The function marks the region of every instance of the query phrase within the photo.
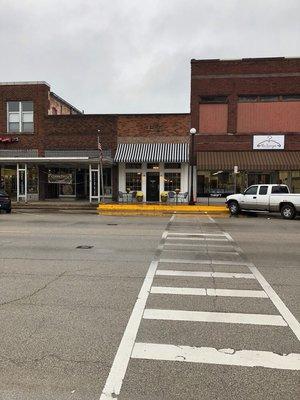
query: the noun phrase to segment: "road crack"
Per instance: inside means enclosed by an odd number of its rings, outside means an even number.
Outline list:
[[[51,280],[46,283],[46,284],[39,288],[34,290],[33,292],[15,299],[10,300],[5,302],[0,303],[0,306],[3,306],[26,299],[30,299],[34,296],[39,293],[43,290],[66,274],[67,271],[64,271]]]

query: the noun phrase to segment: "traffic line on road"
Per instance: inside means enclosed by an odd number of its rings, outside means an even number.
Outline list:
[[[263,289],[267,294],[274,305],[287,323],[287,324],[291,329],[300,342],[300,324],[298,320],[294,316],[275,291],[255,266],[251,263],[249,263],[248,266],[249,269],[255,278],[259,283]],[[230,234],[226,232],[224,233],[229,241],[234,242],[234,240]],[[235,245],[234,248],[242,254],[243,254],[243,250],[239,246]]]
[[[193,247],[206,248],[210,249],[211,248],[221,248],[225,249],[234,247],[231,245],[222,245],[208,244],[204,244],[186,243],[165,243],[164,247],[165,246],[175,246],[177,249],[180,245],[180,247]]]
[[[236,297],[257,298],[268,298],[268,295],[262,290],[249,290],[227,289],[201,288],[176,287],[170,287],[152,286],[151,291],[152,294],[162,294],[185,295],[192,295],[220,297]]]
[[[223,233],[192,233],[174,232],[168,232],[168,237],[171,236],[197,236],[195,237],[202,236],[220,236],[222,237],[227,236]]]
[[[216,265],[220,265],[243,266],[247,266],[250,264],[249,263],[237,261],[232,261],[226,260],[228,261],[218,260],[204,260],[184,259],[161,259],[163,258],[159,259],[159,263],[170,263],[189,264],[199,264]]]
[[[203,237],[169,237],[168,235],[167,240],[182,240],[199,241],[217,241],[228,242],[228,240],[225,236],[225,238],[221,238]]]
[[[215,254],[224,254],[235,255],[239,255],[239,253],[234,251],[221,251],[211,250],[205,249],[207,250],[201,249],[202,248],[195,250],[197,249],[179,249],[181,248],[173,249],[168,249],[164,248],[164,251],[170,251],[175,252],[173,251],[188,252],[194,252],[204,254],[208,254],[206,253],[212,252]]]
[[[225,272],[203,271],[197,271],[165,270],[156,270],[156,275],[161,276],[168,276],[189,277],[199,277],[220,278],[227,278],[248,279],[255,279],[254,275],[250,273],[237,273]]]
[[[271,286],[265,279],[255,266],[249,266],[249,268],[268,296],[287,323],[295,335],[300,342],[300,324],[298,320],[294,316],[283,302]]]
[[[293,353],[282,355],[266,351],[244,350],[235,351],[234,349],[219,349],[208,347],[200,347],[200,348],[185,346],[179,346],[168,344],[142,343],[135,343],[132,354],[132,358],[137,359],[142,359],[166,361],[170,361],[198,363],[224,365],[228,365],[248,367],[259,367],[283,370],[300,370],[300,354]]]
[[[215,312],[195,311],[178,310],[166,309],[168,310],[160,309],[145,309],[143,316],[144,319],[163,320],[194,322],[205,322],[220,323],[245,324],[271,326],[287,326],[286,322],[281,315],[257,314]]]

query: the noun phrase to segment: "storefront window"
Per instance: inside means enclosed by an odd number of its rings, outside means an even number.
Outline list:
[[[10,196],[14,199],[16,198],[17,192],[17,176],[16,165],[8,165],[1,168],[1,175],[0,188],[4,190]]]
[[[164,190],[167,191],[173,191],[176,189],[180,189],[181,187],[181,174],[179,173],[165,173],[164,178]]]
[[[126,169],[140,169],[142,168],[142,164],[140,163],[126,163],[125,166]]]
[[[148,163],[147,165],[147,169],[151,169],[158,170],[159,168],[159,163]]]
[[[141,173],[136,173],[132,172],[130,173],[126,173],[126,188],[130,188],[131,191],[141,191],[141,177],[142,177]]]
[[[35,166],[28,165],[27,170],[27,190],[28,194],[37,194],[38,192],[38,168]]]
[[[238,193],[246,190],[244,189],[248,186],[247,181],[247,177],[245,172],[241,171],[234,176],[233,171],[221,171],[198,171],[197,176],[197,197],[208,197],[206,196],[214,197],[225,197],[230,194],[234,193],[235,189]]]
[[[112,193],[111,176],[111,168],[104,168],[103,171],[103,177],[104,191],[104,195],[111,195]]]
[[[300,171],[292,171],[291,174],[291,191],[294,193],[300,193]]]
[[[181,168],[181,164],[179,163],[165,163],[164,166],[165,169],[179,169]]]

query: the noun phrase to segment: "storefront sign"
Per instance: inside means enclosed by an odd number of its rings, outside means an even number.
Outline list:
[[[285,136],[283,135],[254,135],[253,138],[253,149],[258,150],[283,150],[284,148]]]
[[[0,137],[0,143],[8,143],[19,142],[19,138],[17,137]]]
[[[57,184],[67,184],[71,185],[73,180],[72,178],[72,174],[57,174],[49,173],[48,176],[48,183]]]

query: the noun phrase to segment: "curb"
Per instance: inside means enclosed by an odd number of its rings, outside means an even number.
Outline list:
[[[159,215],[166,214],[181,213],[188,214],[211,213],[228,213],[227,207],[223,206],[205,206],[197,205],[193,206],[185,205],[149,205],[111,204],[100,204],[97,209],[99,214],[112,214],[140,215],[149,214],[147,215],[161,214]]]

